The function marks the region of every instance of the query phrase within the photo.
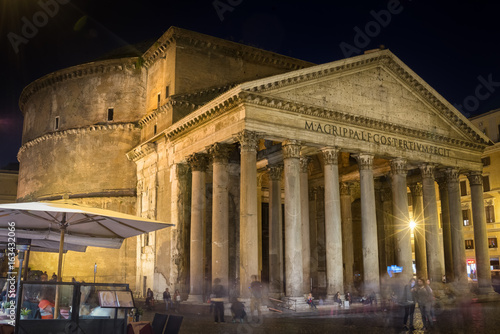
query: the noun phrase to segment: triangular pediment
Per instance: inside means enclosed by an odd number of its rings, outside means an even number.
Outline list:
[[[388,50],[382,50],[373,53],[308,68],[242,84],[241,90],[277,103],[295,104],[307,108],[323,109],[346,115],[346,119],[363,119],[365,124],[369,124],[373,121],[385,123],[393,127],[411,130],[417,132],[421,135],[427,133],[433,137],[444,137],[463,142],[470,142],[476,144],[487,144],[491,141],[467,120],[462,114],[400,60]]]

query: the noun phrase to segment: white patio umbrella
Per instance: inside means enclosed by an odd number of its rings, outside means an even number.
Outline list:
[[[90,246],[119,249],[124,239],[168,227],[174,225],[114,211],[84,206],[65,200],[57,201],[0,204],[0,236],[9,236],[9,222],[15,222],[15,237],[36,240],[59,241],[58,281],[61,281],[62,257],[64,244],[68,243],[73,245]],[[56,297],[56,312],[58,305]]]

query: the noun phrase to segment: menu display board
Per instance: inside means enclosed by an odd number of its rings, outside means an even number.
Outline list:
[[[98,291],[99,299],[99,303],[102,308],[131,308],[135,307],[131,291],[117,290],[105,290],[103,291]]]

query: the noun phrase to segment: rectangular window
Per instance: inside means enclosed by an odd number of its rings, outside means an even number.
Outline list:
[[[466,226],[470,226],[471,224],[469,209],[465,209],[467,210],[462,210],[463,221],[463,225]]]
[[[157,133],[157,126],[155,123],[154,128],[154,135],[158,134]]]
[[[491,164],[490,157],[488,156],[486,157],[485,157],[481,159],[483,164],[483,166],[489,166]]]
[[[460,181],[460,192],[461,196],[465,196],[467,195],[467,191],[466,182],[464,179],[464,181]]]
[[[59,116],[57,116],[55,117],[54,130],[58,130],[59,128]]]
[[[114,113],[114,108],[108,108],[107,117],[107,121],[113,121]]]
[[[169,97],[170,96],[169,87],[170,89],[169,85],[167,85],[165,91],[166,95],[164,96]]]
[[[489,176],[483,176],[483,191],[486,192],[490,191],[490,189]]]
[[[497,248],[497,238],[495,237],[493,238],[488,238],[488,242],[489,248]]]
[[[486,222],[489,223],[493,223],[495,222],[495,218],[494,207],[493,205],[489,205],[485,206],[485,212]]]
[[[474,249],[474,241],[470,239],[469,240],[465,240],[465,249],[469,250],[470,249]]]
[[[159,110],[160,106],[161,98],[161,93],[158,93],[157,98],[157,107]]]

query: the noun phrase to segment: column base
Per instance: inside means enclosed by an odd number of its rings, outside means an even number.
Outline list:
[[[297,311],[301,311],[310,309],[310,305],[308,304],[307,303],[306,296],[302,296],[304,297],[285,297],[287,298],[295,303],[295,307]]]
[[[482,297],[493,298],[500,298],[500,294],[499,294],[496,292],[494,290],[492,286],[488,286],[490,287],[479,287],[478,290],[478,294],[482,296]]]
[[[188,298],[185,303],[197,304],[201,304],[204,303],[203,299],[203,295],[196,295],[190,294],[189,293]]]
[[[269,292],[268,295],[271,298],[276,299],[280,299],[283,295],[283,293],[277,292]]]

